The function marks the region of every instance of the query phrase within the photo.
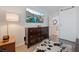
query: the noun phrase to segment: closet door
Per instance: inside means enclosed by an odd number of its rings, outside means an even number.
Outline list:
[[[60,38],[71,41],[75,42],[76,36],[76,9],[74,8],[66,10],[60,12]]]

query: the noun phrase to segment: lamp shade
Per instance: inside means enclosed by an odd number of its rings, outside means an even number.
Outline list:
[[[6,20],[9,21],[19,21],[19,16],[16,14],[11,13],[7,13],[6,16]]]

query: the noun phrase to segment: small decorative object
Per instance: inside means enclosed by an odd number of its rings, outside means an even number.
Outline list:
[[[53,21],[53,25],[56,25],[57,24],[57,20],[55,18]]]
[[[6,41],[9,41],[9,35],[5,35],[4,37],[3,35],[3,39],[6,43]]]

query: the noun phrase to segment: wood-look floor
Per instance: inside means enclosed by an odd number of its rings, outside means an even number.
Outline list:
[[[16,47],[16,52],[33,52],[37,46],[38,45],[35,45],[29,48],[27,48],[27,45],[22,45],[18,47]]]

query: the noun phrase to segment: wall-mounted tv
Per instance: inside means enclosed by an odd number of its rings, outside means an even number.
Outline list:
[[[38,15],[30,13],[31,12],[26,11],[26,22],[29,23],[43,23],[43,21],[44,23],[43,16]]]
[[[30,9],[26,9],[26,23],[44,23],[44,14]]]

